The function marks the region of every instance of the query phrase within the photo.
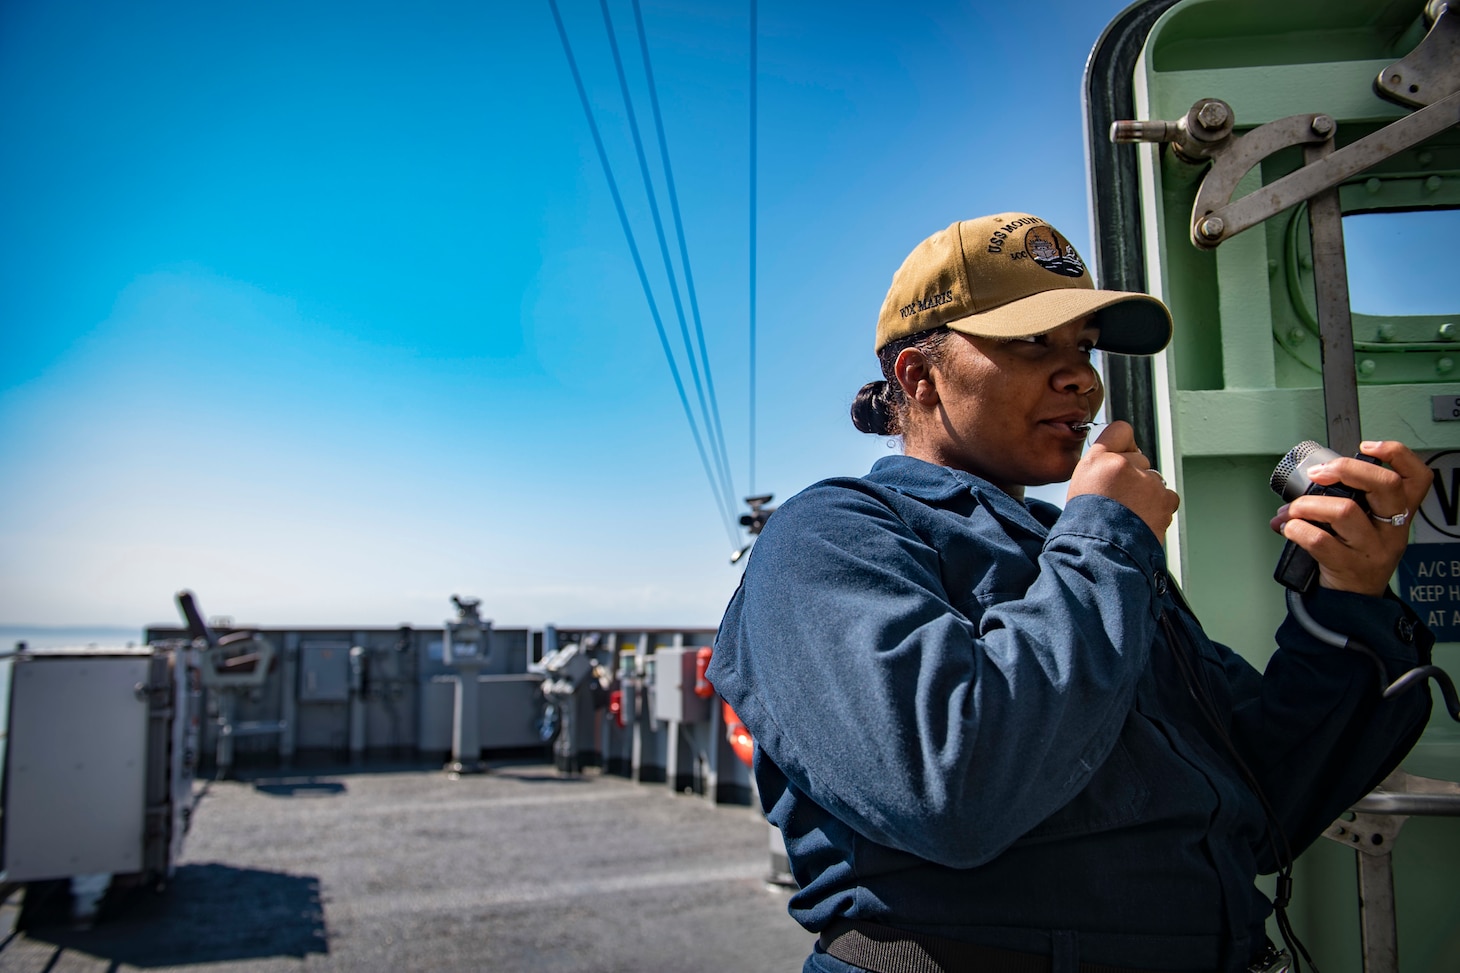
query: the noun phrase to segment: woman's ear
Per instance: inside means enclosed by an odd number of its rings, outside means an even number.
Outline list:
[[[939,400],[933,368],[925,354],[916,348],[905,348],[898,356],[894,364],[894,373],[907,402],[922,408],[931,408],[937,405]]]

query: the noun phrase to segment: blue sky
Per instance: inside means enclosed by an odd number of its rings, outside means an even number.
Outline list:
[[[714,625],[738,578],[725,525],[684,418],[546,0],[509,3],[338,4],[10,3],[0,9],[0,222],[0,624],[141,624],[173,620],[172,593],[192,587],[206,611],[258,624],[432,624],[450,614],[449,594],[476,595],[497,623]],[[854,431],[845,413],[857,387],[876,376],[871,330],[891,272],[917,241],[956,219],[1017,208],[1042,214],[1089,252],[1079,84],[1089,49],[1125,2],[980,3],[898,2],[762,4],[758,14],[756,489],[783,498],[823,476],[863,472],[889,446]],[[749,492],[749,4],[641,1],[736,499]],[[560,8],[669,337],[680,337],[598,3],[560,0]],[[663,181],[630,1],[608,2],[658,191]]]

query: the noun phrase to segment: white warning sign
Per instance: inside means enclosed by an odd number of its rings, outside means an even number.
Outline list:
[[[1460,540],[1460,450],[1449,450],[1431,454],[1426,461],[1434,474],[1433,486],[1421,504],[1415,523],[1413,542],[1418,543],[1445,543]]]
[[[1446,450],[1423,457],[1434,473],[1434,481],[1415,518],[1413,538],[1402,559],[1397,571],[1400,593],[1440,641],[1460,641],[1460,450]]]

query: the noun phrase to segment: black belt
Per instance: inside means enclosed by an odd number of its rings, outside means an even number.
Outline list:
[[[820,934],[820,944],[827,953],[843,961],[875,973],[1051,973],[1054,963],[1050,956],[1004,950],[918,933],[907,932],[868,922],[846,919],[837,921]],[[1078,966],[1079,973],[1155,973],[1151,971],[1081,962]]]

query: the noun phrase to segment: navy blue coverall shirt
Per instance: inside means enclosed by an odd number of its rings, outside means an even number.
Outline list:
[[[756,783],[769,820],[781,830],[799,890],[789,902],[792,916],[814,933],[841,917],[1056,958],[1056,973],[1074,961],[1181,971],[1241,970],[1262,945],[1270,905],[1253,880],[1278,866],[1260,805],[1227,751],[1226,737],[1256,777],[1296,853],[1392,769],[1417,739],[1430,713],[1427,690],[1382,701],[1372,660],[1321,643],[1288,618],[1265,674],[1207,636],[1178,602],[1158,539],[1132,511],[1107,497],[1077,496],[1062,510],[1038,501],[1021,502],[977,477],[901,455],[880,460],[867,477],[823,480],[785,503],[768,521],[721,625],[708,676],[756,739]],[[1395,678],[1427,656],[1433,638],[1399,600],[1319,589],[1306,603],[1318,622],[1372,647]],[[1174,653],[1186,652],[1198,693],[1217,714],[1220,731],[1202,716]],[[806,970],[853,970],[816,947]]]

